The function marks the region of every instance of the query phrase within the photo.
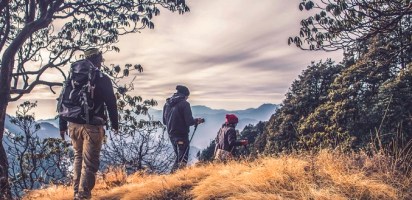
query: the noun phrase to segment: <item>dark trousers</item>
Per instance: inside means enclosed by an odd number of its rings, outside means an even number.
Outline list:
[[[180,169],[186,166],[188,161],[189,149],[189,142],[188,135],[186,136],[175,136],[169,135],[174,151],[176,156],[175,161],[172,168],[171,172],[173,173],[174,172],[178,169]]]

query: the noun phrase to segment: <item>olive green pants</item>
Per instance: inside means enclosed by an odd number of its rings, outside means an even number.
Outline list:
[[[69,127],[69,135],[71,139],[74,150],[74,166],[73,164],[74,171],[73,186],[75,195],[80,194],[90,198],[91,194],[91,190],[94,188],[96,177],[96,172],[98,171],[100,162],[99,160],[102,143],[104,136],[104,130],[103,126],[90,125],[86,124],[82,124],[70,123],[68,129]]]

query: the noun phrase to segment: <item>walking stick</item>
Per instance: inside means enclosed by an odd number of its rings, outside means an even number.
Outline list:
[[[194,129],[188,144],[188,146],[187,146],[185,151],[183,155],[183,159],[184,159],[184,155],[186,155],[186,152],[187,154],[190,146],[190,144],[191,142],[197,129],[198,125],[197,123],[194,127]],[[189,159],[189,154],[188,157],[187,159]],[[188,162],[188,160],[185,161]]]
[[[197,123],[194,127],[194,130],[191,137],[189,141],[189,145],[190,144],[193,138],[198,126],[198,125]]]
[[[184,153],[183,156],[183,158],[185,154],[186,156],[186,152],[187,154],[190,146],[190,144],[194,136],[198,126],[200,123],[204,123],[206,121],[202,118],[200,118],[201,121],[200,122],[195,124],[194,127],[194,129],[191,137]],[[188,154],[188,157],[186,161],[187,164],[189,157],[189,156]]]

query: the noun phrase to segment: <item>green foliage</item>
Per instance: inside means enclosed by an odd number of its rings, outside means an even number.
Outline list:
[[[412,62],[411,27],[411,5],[403,1],[392,0],[386,1],[323,1],[313,5],[308,0],[303,0],[299,5],[299,10],[315,10],[313,15],[301,21],[301,28],[299,36],[289,38],[287,42],[303,49],[318,50],[344,50],[344,60],[339,64],[334,64],[329,60],[324,63],[313,64],[306,69],[292,85],[281,108],[271,118],[267,127],[269,140],[266,146],[265,153],[276,153],[282,151],[305,150],[318,150],[324,148],[338,148],[342,150],[349,150],[367,148],[371,145],[381,147],[392,144],[406,144],[412,139],[411,128],[412,120],[410,98],[412,94],[410,73],[410,66]],[[379,138],[380,145],[372,144],[376,142],[375,137]],[[396,148],[405,148],[400,146]]]
[[[249,141],[249,144],[244,148],[242,147],[237,149],[237,154],[241,156],[256,156],[261,153],[263,153],[266,143],[265,130],[267,122],[263,122],[261,121],[256,124],[257,125],[252,125],[250,124],[246,126],[245,127],[240,133],[240,135],[239,139],[245,139]]]
[[[70,1],[59,0],[53,1],[37,1],[15,0],[0,3],[0,33],[0,51],[4,52],[0,60],[6,61],[0,65],[7,65],[9,71],[13,72],[10,91],[13,95],[10,100],[15,101],[31,91],[33,87],[40,84],[52,87],[62,85],[56,82],[50,82],[42,78],[43,72],[53,68],[59,70],[65,78],[63,67],[74,60],[80,51],[93,47],[100,48],[103,52],[110,51],[121,51],[116,45],[120,36],[132,33],[137,33],[146,28],[154,29],[153,17],[160,15],[161,8],[181,14],[191,11],[184,0],[175,1],[155,0],[141,0],[137,1],[123,0],[104,0]],[[7,60],[9,56],[16,59]]]
[[[199,161],[203,162],[212,161],[214,158],[214,153],[216,145],[215,140],[212,140],[209,145],[204,149],[198,152],[197,157]]]
[[[336,64],[330,60],[324,61],[326,62],[313,63],[300,75],[298,80],[294,81],[281,107],[270,120],[268,124],[268,140],[265,152],[277,152],[285,150],[290,150],[296,147],[301,139],[307,137],[312,138],[301,132],[298,129],[305,119],[309,117],[315,110],[318,106],[326,102],[328,93],[331,88],[331,84],[333,81],[339,74],[343,67],[342,65]]]
[[[410,2],[399,0],[371,1],[358,0],[344,1],[316,1],[316,4],[309,0],[302,0],[299,4],[299,10],[304,11],[309,11],[311,16],[301,21],[301,26],[299,36],[294,36],[289,39],[289,44],[294,43],[298,48],[313,50],[326,50],[349,49],[354,47],[356,42],[369,40],[378,35],[382,35],[389,36],[394,27],[404,24],[404,28],[410,30],[410,26],[406,24],[412,13]],[[388,39],[397,39],[393,38],[388,37]]]
[[[400,139],[402,144],[406,144],[412,139],[411,130],[411,111],[410,98],[412,94],[411,85],[412,80],[410,75],[411,51],[405,51],[412,46],[407,44],[403,34],[399,35],[399,31],[393,30],[390,40],[382,35],[378,35],[371,39],[358,41],[352,48],[357,50],[346,51],[343,63],[336,65],[330,62],[320,63],[311,66],[302,73],[298,80],[294,82],[284,101],[282,106],[269,121],[268,131],[269,139],[266,149],[266,153],[274,153],[282,151],[302,150],[318,150],[324,148],[338,148],[342,150],[349,150],[367,148],[369,144],[375,142],[371,137],[377,135],[380,139],[380,143],[386,145]],[[401,50],[395,57],[392,49]],[[398,46],[394,48],[394,40]],[[403,138],[396,138],[402,134]],[[404,27],[399,27],[404,31]]]
[[[246,139],[249,141],[249,145],[245,147],[239,147],[236,151],[236,155],[241,156],[256,156],[262,152],[263,154],[266,143],[266,134],[265,132],[266,122],[260,122],[255,125],[248,124],[239,134],[238,139]],[[204,149],[198,152],[197,157],[200,161],[212,161],[214,157],[214,153],[216,145],[215,140],[212,140],[209,145]]]
[[[66,73],[63,67],[77,59],[80,52],[91,47],[100,49],[104,52],[109,51],[121,51],[115,44],[119,41],[120,36],[132,33],[136,33],[146,28],[154,29],[153,17],[160,15],[160,7],[181,14],[190,11],[184,0],[141,0],[137,1],[123,0],[93,0],[83,1],[55,0],[51,1],[39,0],[13,0],[13,1],[0,1],[0,50],[1,54],[0,63],[1,72],[0,76],[0,140],[4,136],[4,123],[8,102],[18,100],[24,95],[30,93],[37,85],[47,85],[54,94],[53,86],[62,86],[61,81],[55,82],[48,80],[43,76],[50,70],[60,71],[62,79],[66,79]],[[0,198],[11,198],[10,188],[7,182],[7,156],[2,145],[0,145]],[[121,96],[127,92],[126,87],[119,88]],[[130,72],[126,69],[123,75],[127,76]]]

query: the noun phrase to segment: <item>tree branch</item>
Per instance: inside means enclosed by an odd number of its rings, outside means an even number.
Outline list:
[[[0,35],[3,35],[3,38],[1,38],[0,45],[0,52],[1,52],[8,38],[8,36],[10,32],[10,14],[8,5],[6,3],[5,8],[6,6],[6,11],[4,21],[5,19],[5,25],[6,29],[3,34],[1,32]],[[2,12],[3,9],[3,7],[2,9],[0,4],[0,8]],[[2,0],[2,4],[3,2],[3,1],[7,2],[7,0]],[[1,12],[0,14],[1,16]]]
[[[60,82],[51,82],[39,80],[35,80],[37,81],[32,82],[27,89],[11,89],[10,93],[13,94],[18,94],[18,96],[16,97],[10,98],[9,101],[16,101],[20,99],[24,94],[28,94],[29,93],[33,90],[35,86],[40,85],[45,85],[49,86],[51,91],[55,94],[54,89],[53,91],[52,87],[57,86],[62,86],[64,85]]]
[[[0,0],[0,15],[1,15],[4,9],[8,6],[9,2],[9,0]]]

